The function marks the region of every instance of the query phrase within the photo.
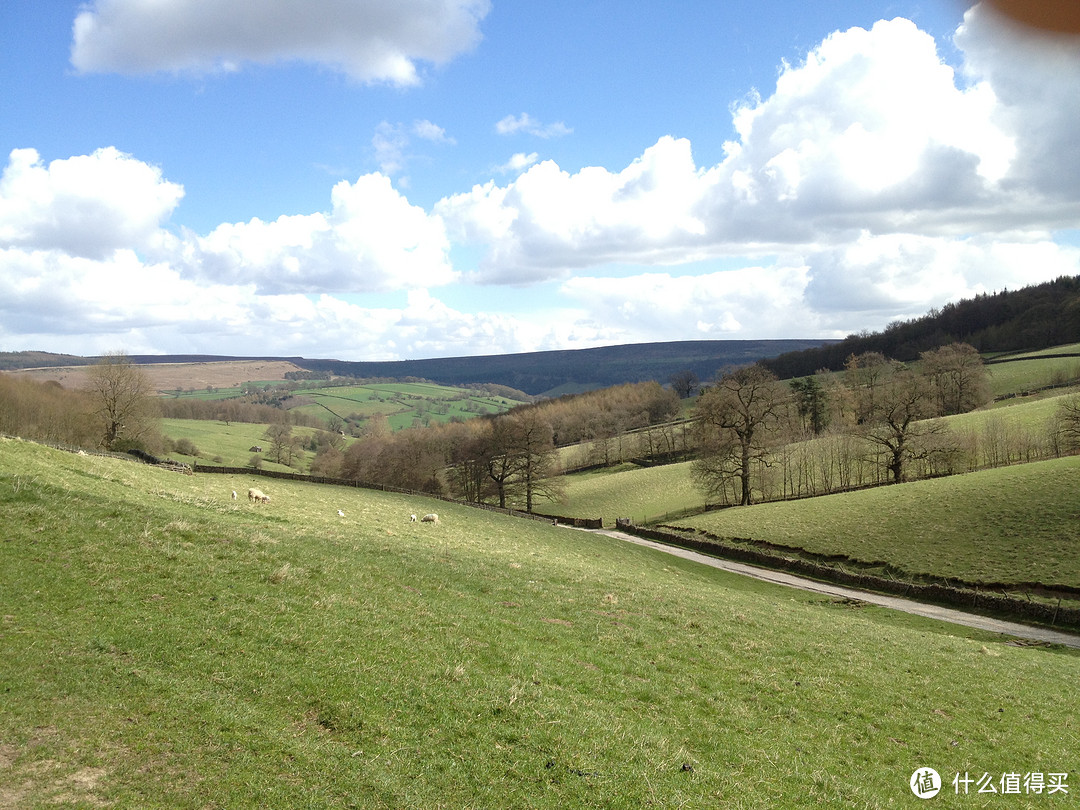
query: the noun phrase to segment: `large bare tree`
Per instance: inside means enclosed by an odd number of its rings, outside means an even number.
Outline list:
[[[155,392],[149,377],[133,363],[128,355],[121,350],[105,354],[88,372],[86,387],[94,403],[93,414],[99,425],[101,433],[101,445],[107,450],[116,449],[122,440],[136,444],[144,443],[152,434],[156,424]]]
[[[965,343],[955,343],[921,353],[922,373],[930,380],[938,414],[943,416],[968,412],[982,406],[991,399],[988,375],[982,358],[974,347]]]
[[[699,398],[695,411],[701,438],[701,455],[693,468],[699,486],[709,494],[719,494],[734,482],[738,485],[740,505],[749,505],[752,501],[752,477],[754,462],[765,462],[768,450],[775,436],[774,428],[778,425],[785,392],[773,374],[762,366],[752,365],[724,375]]]
[[[893,483],[905,481],[908,462],[917,459],[928,459],[931,453],[948,452],[950,443],[943,441],[949,430],[943,421],[930,418],[934,415],[933,390],[929,377],[916,373],[901,363],[890,361],[878,381],[873,410],[868,413],[862,428],[862,435],[881,450],[885,459],[885,466]]]

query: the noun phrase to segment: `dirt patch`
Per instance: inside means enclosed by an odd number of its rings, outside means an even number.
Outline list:
[[[285,380],[285,373],[304,370],[290,362],[267,360],[244,360],[240,361],[146,364],[139,364],[139,369],[148,375],[158,392],[173,391],[179,389],[205,389],[208,385],[217,388],[233,387],[248,381],[265,380]],[[64,388],[75,389],[85,386],[89,365],[30,369],[13,372],[4,372],[28,376],[41,381],[52,380],[59,382]]]

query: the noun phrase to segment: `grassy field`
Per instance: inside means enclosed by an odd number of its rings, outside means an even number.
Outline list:
[[[572,474],[566,477],[566,502],[556,505],[544,505],[541,511],[576,517],[603,517],[609,526],[616,517],[633,517],[638,524],[653,522],[665,515],[704,506],[704,496],[694,487],[691,477],[691,462],[684,462],[660,467],[646,468],[627,465],[619,467]],[[1045,444],[1048,428],[1059,405],[1070,393],[1012,399],[989,409],[948,417],[944,420],[955,434],[973,433],[978,444],[985,445],[990,436],[1021,446]]]
[[[864,563],[883,561],[913,574],[963,579],[970,582],[1036,582],[1080,586],[1080,456],[1064,458],[799,501],[765,504],[717,511],[674,521],[679,526],[704,529],[719,536],[748,538],[792,546],[823,554],[842,554]]]
[[[254,455],[262,456],[264,469],[290,471],[288,467],[272,462],[269,457],[270,441],[264,437],[268,427],[264,424],[234,422],[228,423],[213,421],[178,419],[161,419],[161,428],[164,435],[174,440],[189,439],[202,454],[194,457],[174,452],[168,455],[176,460],[188,463],[211,464],[219,463],[223,466],[246,466]],[[298,455],[297,465],[291,471],[296,472],[306,472],[308,460],[314,455],[308,451]],[[304,427],[294,427],[293,434],[298,437],[308,438],[317,430]],[[249,450],[253,446],[262,446],[264,453],[256,454]]]
[[[1068,773],[1070,795],[1014,797],[1009,806],[1063,806],[1077,791],[1080,655],[1060,649],[1012,646],[988,634],[768,586],[610,539],[451,505],[366,491],[215,475],[185,476],[122,461],[68,454],[13,440],[0,440],[0,692],[0,807],[56,806],[146,808],[731,807],[914,807],[908,781],[917,767],[935,767],[952,793],[952,774]],[[272,494],[270,505],[233,502],[228,493],[256,483]],[[439,525],[409,523],[408,514],[434,509],[442,516]],[[976,797],[943,796],[961,805],[982,806]]]
[[[473,390],[427,383],[372,383],[363,385],[299,389],[292,393],[295,397],[313,400],[312,404],[302,405],[297,410],[323,419],[335,415],[343,419],[355,416],[366,418],[378,413],[386,415],[392,429],[408,428],[416,424],[446,422],[454,418],[465,419],[482,414],[502,413],[521,403],[507,398],[484,395]]]
[[[1039,354],[1033,354],[1027,359],[992,364],[987,367],[991,390],[994,396],[1017,394],[1037,388],[1069,382],[1080,378],[1080,357],[1046,357]],[[1068,346],[1046,351],[1055,352],[1076,351],[1076,346]]]
[[[639,524],[649,523],[663,515],[701,507],[705,504],[705,496],[694,486],[690,473],[690,462],[653,467],[640,467],[628,464],[620,467],[572,474],[566,477],[566,500],[562,503],[545,503],[538,507],[539,512],[576,517],[603,518],[605,525],[612,526],[618,517],[629,517]]]

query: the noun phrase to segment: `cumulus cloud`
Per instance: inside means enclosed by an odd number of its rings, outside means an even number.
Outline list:
[[[14,149],[0,178],[0,247],[24,246],[40,249],[58,249],[77,256],[100,259],[121,248],[148,249],[161,239],[160,225],[170,217],[184,194],[183,187],[163,179],[161,171],[113,148],[98,149],[93,154],[52,161],[46,166],[35,149]]]
[[[223,280],[233,284],[253,284],[262,293],[375,292],[447,284],[457,278],[448,255],[450,247],[442,220],[409,203],[392,185],[388,177],[377,173],[360,177],[355,184],[343,180],[332,188],[330,212],[280,217],[272,223],[254,219],[246,223],[222,224],[205,237],[189,236],[183,261],[188,273],[197,278]]]
[[[729,339],[743,336],[749,332],[760,338],[780,338],[798,334],[820,334],[820,327],[812,313],[805,311],[799,316],[803,293],[809,281],[808,267],[803,266],[771,266],[681,275],[666,272],[644,273],[617,279],[582,276],[568,280],[561,285],[563,293],[589,310],[592,322],[618,331],[621,339],[627,342],[656,340],[656,335],[665,335],[669,339]]]
[[[512,135],[520,133],[524,133],[545,139],[564,136],[569,134],[573,131],[562,122],[556,122],[549,124],[544,124],[536,120],[527,113],[523,113],[519,116],[508,115],[496,123],[496,132],[501,135]]]
[[[59,351],[156,350],[323,356],[375,359],[492,353],[663,339],[809,336],[832,337],[918,315],[949,300],[1080,272],[1080,249],[1054,241],[1053,230],[1080,222],[1079,108],[1073,97],[1080,78],[1077,51],[1001,29],[976,6],[955,36],[964,61],[957,70],[944,63],[932,38],[905,19],[834,33],[797,64],[783,65],[774,94],[750,98],[731,108],[733,134],[718,165],[698,166],[689,140],[663,135],[626,167],[591,166],[572,173],[534,153],[518,153],[496,171],[514,174],[441,199],[430,211],[411,203],[390,179],[404,171],[416,142],[453,144],[445,130],[428,120],[380,126],[373,143],[382,171],[334,185],[326,211],[223,224],[203,235],[169,225],[184,190],[154,167],[111,148],[46,164],[32,148],[13,151],[0,179],[0,340]],[[217,40],[199,33],[205,25],[225,33],[245,12],[206,5],[212,23],[194,19],[195,0],[173,3],[161,16],[188,21],[156,39],[162,59],[140,61],[114,42],[141,13],[135,0],[100,0],[84,10],[83,70],[157,70],[290,58],[314,58],[368,80],[412,82],[416,59],[436,59],[404,49],[409,68],[400,74],[358,74],[299,35],[283,42],[253,30],[231,36],[244,47],[184,50],[180,45]],[[481,284],[535,285],[555,279],[558,297],[545,311],[511,316],[490,311],[461,312],[438,297],[438,287],[463,280],[450,255],[482,257],[466,279]],[[499,121],[498,132],[550,137],[570,131],[523,114]],[[341,294],[402,292],[404,304],[366,308]],[[438,12],[472,14],[473,32],[487,5],[431,1]],[[394,11],[372,30],[397,31]],[[296,10],[294,4],[271,0],[269,10]],[[155,43],[158,21],[144,38]]]
[[[72,64],[82,72],[140,73],[190,71],[199,73],[236,70],[245,63],[272,63],[289,59],[319,64],[342,72],[359,81],[412,85],[419,81],[418,61],[440,65],[473,48],[480,39],[479,25],[490,9],[490,0],[264,0],[258,3],[232,3],[215,0],[172,0],[168,3],[149,3],[144,0],[94,0],[79,13],[73,25]]]
[[[573,269],[619,260],[654,262],[690,258],[688,247],[701,240],[707,228],[695,212],[707,187],[701,172],[695,167],[688,140],[664,137],[627,168],[616,174],[600,167],[587,168],[571,176],[551,160],[536,164],[505,188],[490,183],[440,201],[434,208],[458,239],[487,243],[490,253],[480,269],[482,281],[519,283],[558,277]]]
[[[713,167],[697,167],[688,141],[665,136],[621,172],[592,166],[570,175],[550,160],[537,164],[507,185],[489,183],[443,199],[436,207],[456,237],[487,248],[478,277],[486,281],[517,283],[563,277],[572,270],[607,263],[674,264],[720,255],[750,255],[844,243],[862,232],[959,236],[1048,224],[1048,211],[1060,226],[1080,212],[1071,168],[1080,155],[1075,136],[1080,107],[1067,101],[1080,71],[1076,50],[1052,49],[1044,56],[1030,49],[1010,58],[998,55],[1004,33],[975,9],[969,13],[957,39],[969,59],[962,77],[942,60],[933,38],[905,19],[878,22],[869,30],[855,28],[830,35],[799,64],[785,65],[771,97],[755,97],[732,108],[736,139],[726,144],[726,159]],[[1029,76],[1024,82],[998,79],[1005,73]],[[504,120],[507,132],[521,125],[523,118]],[[1024,70],[1010,70],[1011,58],[1024,62]],[[1061,162],[1048,159],[1051,149],[1063,154]]]
[[[1055,219],[1064,227],[1074,227],[1078,216],[1076,176],[1080,176],[1080,106],[1076,102],[1075,88],[1080,85],[1080,48],[1075,37],[1053,37],[1002,24],[999,18],[980,5],[969,11],[954,40],[965,53],[965,74],[975,80],[981,79],[991,85],[999,103],[990,111],[994,125],[1014,134],[1020,147],[1004,182],[1017,191],[1037,190],[1038,196],[1025,200],[1044,221]]]

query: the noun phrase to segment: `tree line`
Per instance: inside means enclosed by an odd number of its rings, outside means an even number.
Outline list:
[[[1008,427],[1002,419],[988,419],[980,434],[960,434],[952,431],[941,417],[973,411],[991,400],[986,368],[977,350],[969,344],[955,343],[920,353],[918,364],[907,364],[875,352],[848,355],[842,374],[819,374],[782,382],[762,362],[725,374],[699,398],[695,411],[698,456],[692,467],[696,483],[713,505],[748,504],[763,498],[803,497],[881,483],[897,483],[914,478],[965,472],[985,467],[1055,456],[1080,449],[1080,395],[1069,398],[1058,410],[1053,423],[1037,434]]]
[[[564,467],[559,448],[579,466],[694,457],[693,476],[712,504],[748,504],[764,498],[797,497],[1052,456],[1080,449],[1080,394],[1065,400],[1050,427],[1037,436],[990,418],[978,436],[954,434],[940,417],[976,410],[990,399],[985,364],[972,345],[957,343],[921,352],[918,364],[907,364],[875,351],[849,355],[842,374],[819,374],[783,381],[761,363],[730,370],[704,389],[688,417],[682,417],[679,396],[655,382],[633,383],[521,406],[506,413],[393,432],[384,414],[371,417],[351,445],[340,430],[317,430],[303,440],[294,434],[295,414],[262,404],[158,399],[144,373],[122,353],[108,355],[90,369],[86,388],[75,391],[13,375],[0,375],[0,433],[71,446],[118,451],[137,449],[159,454],[168,445],[158,426],[162,405],[212,410],[215,418],[268,422],[266,458],[292,466],[306,450],[314,453],[310,473],[532,511],[539,501],[562,496]]]
[[[1064,276],[1054,280],[1013,291],[1005,290],[947,304],[918,318],[890,323],[882,332],[850,335],[838,343],[796,352],[790,352],[762,361],[762,365],[781,379],[807,376],[820,370],[841,371],[850,355],[877,353],[904,362],[915,361],[922,352],[955,342],[967,343],[982,353],[992,352],[1031,351],[1080,341],[1080,276]]]

